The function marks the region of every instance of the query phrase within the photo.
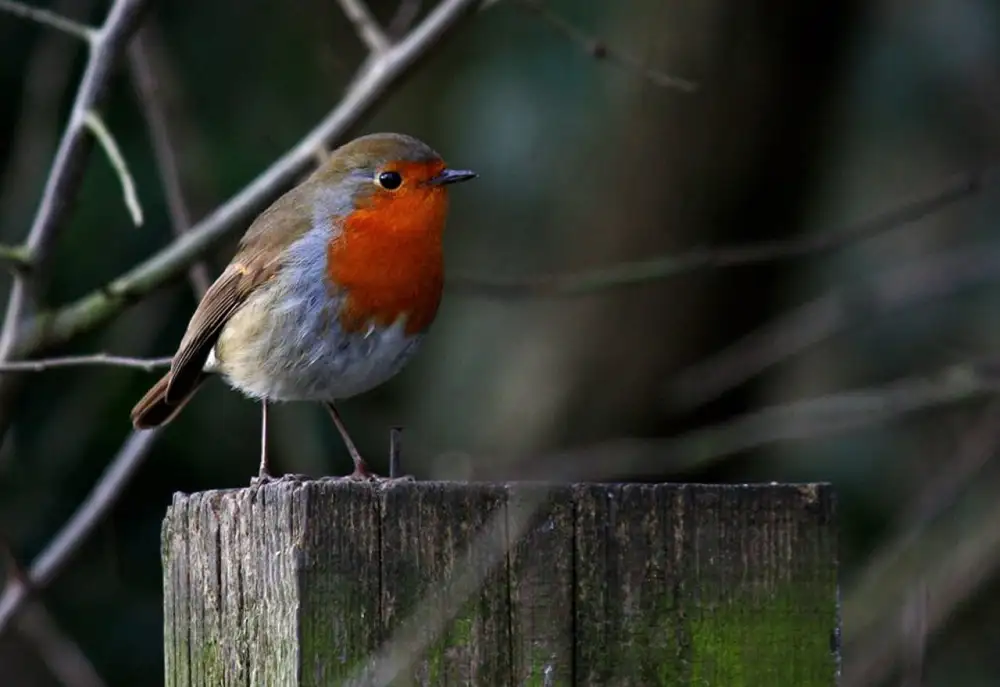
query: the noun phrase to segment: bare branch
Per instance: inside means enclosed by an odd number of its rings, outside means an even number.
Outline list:
[[[12,0],[0,0],[0,10],[21,18],[27,19],[42,25],[62,32],[89,43],[93,43],[97,36],[97,30],[82,23],[70,19],[45,9],[37,8]]]
[[[180,124],[186,120],[177,104],[178,97],[175,80],[152,26],[146,24],[134,37],[128,51],[129,64],[135,89],[148,126],[158,170],[163,186],[174,235],[178,237],[190,228],[192,221],[191,212],[185,197],[178,151],[177,134],[185,128]],[[207,261],[199,261],[189,268],[189,278],[195,295],[198,299],[210,286],[212,279]],[[187,138],[192,137],[189,130]]]
[[[320,144],[338,137],[373,107],[382,95],[462,19],[476,9],[477,0],[444,0],[406,38],[383,55],[367,61],[338,107],[296,146],[241,192],[164,250],[107,287],[79,301],[60,317],[41,314],[20,338],[14,350],[22,354],[58,339],[44,323],[63,328],[61,334],[71,336],[93,328],[121,310],[130,298],[145,293],[177,276],[253,211],[308,166]],[[30,585],[40,590],[51,582],[112,506],[158,436],[160,429],[132,433],[106,472],[78,510],[30,567]],[[15,580],[9,582],[0,599],[0,634],[27,599],[27,585]]]
[[[703,269],[753,265],[818,255],[832,251],[859,240],[903,226],[977,193],[981,190],[980,175],[974,174],[955,179],[929,195],[921,196],[850,227],[835,229],[797,240],[766,242],[725,247],[697,249],[687,253],[572,274],[523,278],[493,278],[459,274],[451,276],[448,281],[450,287],[473,294],[504,298],[528,297],[579,296],[620,287],[669,279]]]
[[[31,263],[27,248],[24,246],[10,246],[0,245],[0,261],[15,271],[26,271],[30,269]]]
[[[774,366],[802,352],[854,324],[908,306],[947,296],[978,284],[995,282],[1000,274],[1000,250],[995,243],[938,254],[918,263],[876,273],[847,285],[834,288],[810,303],[792,310],[749,334],[726,349],[681,371],[667,392],[671,402],[681,408],[692,408],[709,401]]]
[[[27,582],[16,579],[9,580],[0,599],[0,636],[28,598],[30,590],[41,590],[53,580],[117,501],[132,475],[139,466],[158,435],[159,428],[140,432],[133,432],[94,488],[70,519],[32,563]]]
[[[138,25],[147,0],[116,0],[103,27],[94,34],[90,56],[81,81],[66,129],[61,140],[26,242],[28,257],[36,268],[31,274],[32,279],[40,278],[38,268],[46,262],[59,230],[69,212],[72,198],[78,189],[92,138],[87,135],[85,121],[87,114],[98,109],[106,94],[111,71],[132,33]],[[32,305],[32,287],[23,274],[14,280],[0,337],[0,360],[9,360],[15,351],[20,330]]]
[[[17,339],[13,351],[25,356],[43,345],[64,342],[105,322],[131,303],[180,275],[203,254],[240,227],[240,223],[292,181],[315,160],[316,150],[322,143],[337,139],[379,102],[380,98],[464,18],[477,9],[477,0],[444,0],[405,38],[383,55],[368,60],[338,106],[294,147],[241,191],[160,252],[131,269],[114,281],[53,313],[43,313],[32,320]]]
[[[687,79],[676,77],[648,67],[639,59],[611,48],[606,42],[587,35],[544,5],[543,0],[517,0],[520,6],[536,14],[553,28],[583,48],[588,54],[596,59],[605,60],[625,69],[640,74],[647,80],[657,86],[676,89],[686,92],[695,92],[699,85]]]
[[[406,33],[420,12],[422,0],[401,0],[396,12],[390,22],[387,31],[388,35],[391,40],[397,40]]]
[[[150,371],[170,366],[172,359],[168,357],[147,359],[98,353],[89,355],[69,356],[36,360],[25,360],[12,362],[0,363],[0,372],[24,371],[31,372],[39,372],[64,367],[105,366],[120,367]]]
[[[374,55],[381,55],[390,48],[391,42],[374,17],[363,0],[338,0],[343,12],[354,25],[359,36]]]
[[[62,631],[51,613],[36,599],[21,611],[16,628],[20,635],[29,642],[50,673],[65,687],[106,687],[107,683],[101,677],[81,647],[70,637]]]
[[[137,194],[134,181],[126,162],[112,135],[96,112],[86,112],[84,123],[101,144],[119,179],[122,188],[125,204],[135,225],[140,227],[143,223],[143,212]]]
[[[794,441],[812,441],[884,424],[909,414],[992,397],[1000,390],[1000,379],[982,363],[969,361],[948,367],[934,374],[901,378],[887,385],[846,390],[769,406],[666,439],[616,439],[581,448],[526,457],[513,466],[490,460],[477,460],[476,464],[483,467],[473,476],[478,480],[505,479],[507,471],[514,469],[519,479],[567,481],[601,479],[626,475],[635,469],[648,470],[653,466],[667,467],[674,476],[701,469],[724,458],[773,444]],[[614,475],[609,475],[609,466],[614,466]]]
[[[10,102],[21,102],[15,125],[10,128],[10,149],[2,175],[2,192],[0,196],[0,225],[15,226],[23,223],[34,210],[36,192],[44,183],[52,155],[62,132],[63,98],[73,76],[72,68],[81,47],[88,51],[91,45],[59,31],[46,31],[37,41],[22,76],[21,98],[11,97]],[[48,5],[59,15],[87,16],[95,0],[56,0]]]

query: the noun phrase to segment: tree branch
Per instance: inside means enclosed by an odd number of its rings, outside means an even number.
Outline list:
[[[127,302],[178,276],[204,252],[238,226],[238,222],[286,185],[310,163],[319,144],[340,136],[374,106],[383,95],[464,17],[476,9],[477,0],[444,0],[402,41],[380,56],[367,61],[338,107],[296,146],[247,187],[167,248],[103,289],[77,302],[59,315],[37,316],[14,349],[21,354],[56,341],[58,333],[71,335],[95,327],[121,310]],[[110,466],[81,506],[30,567],[30,587],[42,589],[52,581],[116,501],[159,434],[159,428],[132,433]],[[27,598],[28,585],[12,579],[0,597],[0,634],[5,629]]]
[[[834,288],[810,303],[794,309],[752,332],[722,351],[680,371],[666,393],[677,408],[689,409],[708,402],[770,368],[800,353],[856,323],[908,306],[947,296],[976,285],[995,282],[1000,274],[1000,245],[984,244],[935,255],[917,263],[875,273],[846,285]]]
[[[146,359],[98,353],[86,355],[70,356],[37,360],[23,360],[12,362],[0,363],[0,372],[22,371],[37,372],[66,367],[97,366],[105,366],[120,367],[150,371],[170,366],[172,359],[168,357]]]
[[[138,26],[146,0],[116,0],[103,26],[92,35],[90,56],[79,86],[66,129],[61,140],[34,219],[26,241],[28,259],[35,266],[30,279],[40,279],[40,268],[46,261],[62,224],[67,217],[80,182],[92,140],[87,134],[85,121],[88,113],[98,110],[107,92],[110,73],[132,33]],[[14,280],[0,337],[0,361],[9,360],[15,351],[20,328],[31,305],[31,290],[24,274]]]
[[[179,236],[189,230],[192,222],[191,212],[184,191],[178,147],[184,143],[174,144],[179,132],[190,128],[182,125],[187,119],[178,104],[178,90],[163,49],[152,26],[147,23],[135,36],[129,48],[128,57],[133,82],[149,131],[157,167],[163,187],[174,235]],[[207,261],[199,261],[191,266],[188,275],[195,295],[198,299],[213,282]],[[187,139],[192,137],[189,129]]]
[[[29,591],[41,590],[53,580],[117,501],[127,483],[142,461],[158,435],[159,428],[140,432],[134,432],[104,473],[98,483],[70,519],[32,563],[26,580],[12,579],[8,581],[0,599],[0,637],[29,597]]]
[[[31,263],[26,246],[10,246],[0,245],[0,261],[16,272],[30,270]]]
[[[392,42],[380,26],[363,0],[338,0],[344,14],[354,25],[358,35],[374,55],[381,55],[390,48]]]
[[[512,467],[495,461],[480,460],[475,463],[484,467],[472,477],[478,480],[507,479],[512,469],[520,479],[569,481],[617,478],[637,470],[646,471],[668,468],[673,476],[690,472],[736,454],[783,442],[816,440],[886,423],[912,413],[988,398],[1000,391],[1000,377],[990,369],[996,362],[965,361],[948,367],[934,374],[906,377],[883,386],[851,389],[772,405],[665,439],[617,439],[586,447],[527,457]]]
[[[698,84],[687,79],[676,77],[648,67],[640,60],[632,56],[613,49],[604,41],[589,36],[571,24],[558,14],[546,7],[542,0],[517,0],[518,5],[536,14],[554,29],[580,46],[593,58],[610,62],[629,71],[637,73],[656,86],[676,89],[686,92],[695,92],[698,88]]]
[[[314,161],[316,149],[324,142],[337,139],[356,123],[436,44],[477,8],[478,0],[444,0],[404,39],[380,56],[369,59],[338,106],[294,147],[241,191],[160,252],[131,269],[114,281],[53,313],[43,313],[33,319],[23,330],[14,347],[16,354],[26,355],[46,345],[67,341],[100,325],[135,301],[180,275],[204,253],[240,227],[253,211],[259,209]]]
[[[982,186],[980,174],[970,174],[953,180],[929,195],[919,197],[849,227],[830,230],[798,240],[768,242],[713,248],[700,248],[683,254],[630,263],[572,274],[521,278],[503,278],[456,274],[448,279],[449,286],[462,292],[499,298],[581,296],[616,288],[669,279],[704,269],[754,265],[823,254],[861,240],[899,227],[922,218],[958,201],[978,193]]]
[[[92,44],[98,37],[98,30],[45,9],[37,8],[12,0],[0,0],[0,10],[21,18],[35,22],[46,27],[54,29]]]
[[[135,225],[140,227],[143,223],[143,211],[137,195],[135,184],[126,162],[112,135],[96,112],[91,111],[85,114],[84,123],[101,145],[119,179],[122,189],[125,204]]]

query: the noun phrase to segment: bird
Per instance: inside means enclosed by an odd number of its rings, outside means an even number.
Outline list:
[[[217,373],[234,389],[261,404],[260,465],[252,484],[283,480],[272,475],[267,450],[268,406],[280,402],[315,402],[325,406],[352,459],[354,470],[342,479],[386,480],[370,470],[347,430],[335,403],[367,392],[396,376],[415,355],[437,315],[444,287],[443,235],[449,208],[449,186],[478,177],[475,171],[449,168],[440,155],[422,140],[401,133],[374,133],[358,137],[333,150],[308,177],[275,200],[250,223],[231,260],[200,299],[165,373],[136,404],[129,415],[137,431],[161,426],[171,422],[210,376]]]

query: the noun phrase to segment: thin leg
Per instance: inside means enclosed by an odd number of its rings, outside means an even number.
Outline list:
[[[261,402],[262,415],[261,416],[261,450],[259,471],[257,480],[261,482],[267,482],[270,478],[267,450],[267,431],[268,405],[266,400]]]
[[[379,476],[371,472],[357,449],[346,428],[338,411],[333,403],[328,402],[323,404],[327,409],[345,444],[354,464],[354,472],[347,477],[358,479],[366,479],[379,478]]]

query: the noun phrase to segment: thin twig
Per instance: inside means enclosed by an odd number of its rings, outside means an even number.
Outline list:
[[[0,335],[0,362],[10,361],[17,353],[18,342],[23,333],[26,322],[35,306],[35,296],[45,276],[45,267],[60,230],[68,216],[80,184],[93,139],[88,133],[85,120],[88,113],[98,110],[106,95],[112,71],[130,36],[138,26],[147,0],[116,0],[112,6],[103,27],[94,34],[89,57],[73,104],[68,123],[62,136],[35,215],[25,243],[28,259],[34,268],[28,273],[15,274]],[[19,387],[18,380],[5,377],[0,380],[0,440],[9,425],[12,399]]]
[[[77,643],[63,634],[41,601],[35,597],[34,603],[24,608],[17,624],[17,629],[23,638],[29,640],[52,675],[66,687],[102,687],[106,685]],[[22,567],[9,543],[5,537],[0,536],[0,552],[7,563],[8,577],[32,592],[29,573]]]
[[[26,246],[10,246],[0,245],[0,262],[2,262],[15,271],[26,271],[30,269],[31,263]]]
[[[688,409],[709,402],[752,378],[824,341],[853,324],[876,318],[903,307],[950,296],[972,286],[995,282],[1000,275],[1000,246],[988,244],[937,254],[917,263],[873,273],[847,284],[830,289],[826,294],[803,306],[791,310],[747,335],[727,348],[679,372],[666,395],[676,407]]]
[[[109,466],[95,487],[69,520],[40,554],[35,559],[30,567],[28,584],[16,579],[9,580],[0,599],[0,636],[28,598],[29,586],[34,590],[42,590],[54,579],[118,500],[130,478],[142,461],[158,435],[159,428],[133,433]]]
[[[464,293],[501,298],[534,297],[561,297],[580,296],[626,286],[666,280],[704,269],[754,265],[821,255],[923,218],[941,209],[978,193],[982,187],[980,174],[967,174],[926,195],[910,200],[852,226],[825,231],[802,239],[696,249],[687,253],[570,274],[522,278],[495,278],[458,274],[447,279],[450,287]]]
[[[995,581],[1000,562],[1000,529],[994,525],[1000,518],[1000,504],[995,483],[983,487],[982,482],[971,484],[971,492],[958,507],[962,516],[941,518],[918,537],[909,537],[910,543],[895,564],[871,584],[855,585],[845,596],[843,611],[846,645],[842,684],[846,687],[867,687],[883,684],[898,668],[905,639],[896,621],[915,588],[924,587],[932,592],[923,597],[922,622],[928,634],[933,635],[954,618],[955,612]]]
[[[36,360],[23,360],[4,363],[0,363],[0,372],[24,371],[29,372],[39,372],[57,368],[91,366],[109,366],[152,371],[170,366],[172,359],[168,357],[147,359],[98,353],[87,355],[69,356]]]
[[[542,0],[517,0],[520,6],[536,14],[552,27],[583,48],[588,54],[596,59],[605,60],[627,70],[641,75],[650,82],[660,87],[677,89],[686,92],[695,92],[698,88],[698,84],[685,78],[676,77],[648,67],[639,59],[611,48],[607,43],[588,35],[545,6]]]
[[[135,225],[140,227],[144,221],[142,208],[138,198],[134,181],[126,162],[112,135],[97,112],[90,111],[85,114],[84,123],[91,132],[97,138],[116,173],[121,185],[125,204]]]
[[[177,104],[178,96],[174,78],[152,26],[146,24],[134,37],[128,51],[129,64],[133,82],[150,133],[156,164],[163,187],[174,236],[179,236],[191,228],[192,218],[188,202],[185,195],[178,149],[181,144],[175,142],[180,137],[175,134],[184,129],[179,122],[186,119]],[[207,262],[202,260],[192,265],[189,271],[189,278],[196,298],[200,298],[213,281]],[[187,140],[192,136],[188,130]]]
[[[883,386],[853,389],[772,405],[666,439],[617,439],[586,447],[528,457],[513,467],[488,460],[475,461],[482,467],[474,477],[480,480],[504,479],[510,476],[500,471],[514,470],[520,479],[571,480],[608,479],[608,465],[613,465],[619,477],[638,469],[647,471],[655,467],[666,468],[675,476],[700,469],[725,458],[765,446],[792,441],[813,441],[887,423],[905,415],[990,397],[1000,392],[1000,379],[983,369],[981,363],[965,362],[948,367],[935,374],[902,378]]]
[[[380,55],[390,48],[392,42],[380,26],[363,0],[338,0],[342,10],[346,17],[354,24],[357,34],[373,54]]]
[[[42,25],[62,32],[92,44],[97,38],[98,31],[90,26],[65,17],[45,9],[37,8],[12,0],[0,0],[0,10],[18,17],[30,20]]]
[[[401,0],[396,12],[390,21],[387,30],[390,40],[397,40],[407,32],[419,14],[423,0]]]
[[[0,185],[0,226],[14,227],[23,224],[34,210],[36,190],[44,183],[50,160],[62,132],[63,100],[73,74],[73,66],[81,47],[88,51],[90,43],[82,43],[74,37],[58,31],[46,31],[36,43],[22,76],[22,87],[20,97],[11,97],[9,102],[21,102],[15,125],[10,128],[10,146]],[[95,0],[57,0],[49,5],[55,13],[63,15],[87,16]]]
[[[477,10],[477,0],[444,0],[405,38],[380,57],[369,59],[338,106],[294,147],[241,191],[165,248],[108,284],[53,313],[41,313],[23,329],[13,348],[20,355],[26,355],[46,344],[64,342],[105,322],[131,303],[179,276],[202,255],[239,228],[247,217],[300,175],[315,159],[315,151],[322,142],[337,139],[375,106],[391,86],[395,84],[446,35],[457,27],[460,20]]]
[[[379,58],[367,61],[361,74],[337,108],[293,149],[236,196],[162,252],[128,273],[138,278],[132,285],[145,292],[177,276],[215,243],[222,240],[237,223],[307,167],[319,143],[338,137],[374,106],[382,95],[442,38],[456,27],[461,19],[476,9],[476,0],[444,0],[402,41]],[[30,578],[33,588],[41,589],[51,582],[116,501],[159,434],[159,428],[132,433],[110,466],[84,502],[55,538],[32,564]],[[82,331],[98,325],[124,307],[120,292],[110,298],[98,297],[99,306],[85,305],[70,324],[70,329]],[[0,597],[0,634],[28,596],[25,585],[11,580]],[[41,345],[48,336],[41,327],[32,329],[21,341],[26,347],[17,349],[22,353]],[[39,316],[34,325],[57,321],[47,316]]]

